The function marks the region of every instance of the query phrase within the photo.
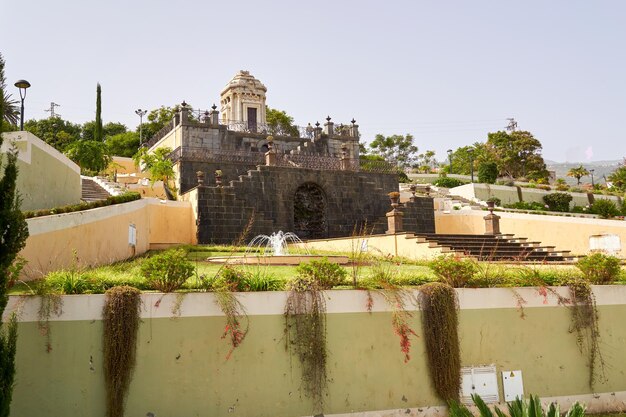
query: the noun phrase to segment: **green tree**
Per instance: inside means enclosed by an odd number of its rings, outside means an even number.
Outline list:
[[[139,134],[135,132],[124,132],[126,133],[121,133],[111,136],[106,136],[105,144],[107,144],[110,154],[115,156],[132,157],[137,153],[139,146]]]
[[[470,175],[471,171],[470,160],[474,166],[474,172],[476,172],[477,167],[486,162],[493,162],[496,158],[496,156],[491,148],[484,143],[477,142],[472,145],[457,148],[452,155],[453,174]]]
[[[104,140],[108,137],[124,133],[128,131],[127,127],[123,124],[118,122],[111,122],[104,124],[102,128]],[[85,140],[95,140],[94,133],[96,124],[95,119],[84,123],[81,127],[81,138]]]
[[[490,161],[492,162],[483,162],[479,165],[478,170],[478,179],[480,183],[492,184],[496,183],[498,172],[497,163]]]
[[[401,167],[407,167],[412,165],[416,160],[418,149],[418,147],[413,144],[414,139],[411,134],[386,136],[377,133],[374,140],[369,145],[373,153],[381,156],[387,160],[393,160]]]
[[[566,175],[570,177],[576,178],[577,182],[577,185],[580,185],[580,181],[582,177],[587,176],[589,175],[589,171],[586,169],[581,165],[579,167],[573,168],[572,168],[568,171]]]
[[[293,123],[295,120],[284,111],[273,109],[266,105],[266,120],[271,133],[277,135],[296,137],[300,137],[298,128]]]
[[[152,185],[158,181],[162,181],[165,192],[169,200],[176,200],[174,193],[177,191],[175,185],[171,184],[175,176],[172,160],[168,157],[172,150],[170,147],[157,148],[153,153],[148,153],[146,148],[142,147],[133,157],[137,165],[143,165],[144,170],[148,171],[150,175],[150,180]]]
[[[0,154],[0,172],[4,166],[4,171],[0,181],[0,417],[9,417],[15,373],[15,356],[17,340],[17,322],[14,314],[8,324],[2,323],[2,316],[8,300],[7,291],[9,286],[17,273],[15,267],[15,261],[19,252],[25,245],[28,234],[28,226],[20,207],[20,201],[16,186],[16,181],[18,173],[17,160],[17,150],[12,149],[4,156]],[[5,101],[6,82],[4,72],[5,62],[0,54],[0,121],[4,121],[4,113],[7,108]],[[2,144],[3,124],[0,122],[0,147]]]
[[[7,131],[9,127],[5,127],[7,130],[3,130],[2,125],[6,124],[11,125],[17,125],[18,120],[20,113],[18,105],[18,101],[11,99],[11,94],[6,93],[6,82],[4,76],[4,67],[5,63],[2,55],[0,52],[0,67],[2,71],[1,75],[3,84],[1,89],[2,93],[2,97],[0,97],[0,114],[2,114],[2,117],[0,117],[0,131]]]
[[[80,140],[69,144],[65,153],[69,158],[81,167],[81,171],[83,174],[92,175],[100,172],[106,169],[112,158],[108,147],[106,143],[93,140]]]
[[[94,130],[94,140],[99,142],[103,142],[104,137],[103,136],[103,129],[101,115],[101,87],[99,83],[97,83],[97,87],[96,110],[96,116]]]
[[[412,168],[416,168],[419,172],[426,173],[430,173],[434,164],[437,164],[434,158],[435,152],[431,150],[427,150],[426,152],[418,154]]]
[[[625,157],[623,163],[614,171],[606,178],[610,181],[613,187],[622,191],[626,191],[626,159]]]
[[[81,136],[81,126],[62,119],[58,116],[45,119],[37,120],[32,119],[25,122],[24,129],[32,133],[59,151],[63,153],[69,144],[80,140]]]
[[[144,141],[148,140],[175,117],[173,116],[180,111],[180,105],[170,107],[162,106],[149,112],[143,124],[143,135]],[[139,132],[139,125],[137,128],[137,132]]]
[[[535,138],[529,131],[514,131],[510,132],[502,131],[488,134],[487,146],[491,147],[496,158],[495,162],[498,163],[499,176],[506,176],[514,178],[525,177],[533,179],[547,179],[548,173],[545,163],[541,154],[542,146],[540,141]]]

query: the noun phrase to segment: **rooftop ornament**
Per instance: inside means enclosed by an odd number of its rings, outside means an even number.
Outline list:
[[[331,121],[331,117],[328,115],[326,119],[328,123],[329,122]]]
[[[355,125],[356,121],[354,118],[351,120],[352,125]]]

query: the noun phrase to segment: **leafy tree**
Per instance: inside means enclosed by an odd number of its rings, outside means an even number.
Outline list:
[[[580,166],[575,168],[571,168],[567,173],[566,175],[577,179],[577,185],[580,185],[580,179],[585,176],[589,176],[589,171],[586,169],[581,165]]]
[[[609,175],[607,179],[612,183],[612,187],[616,188],[622,191],[626,191],[626,159],[625,157],[623,163],[614,171]]]
[[[108,137],[116,135],[127,132],[128,130],[124,124],[116,122],[109,122],[102,126],[104,141]],[[94,140],[95,120],[93,120],[84,123],[81,128],[81,135],[82,139],[89,140]]]
[[[143,135],[144,141],[148,140],[175,117],[173,116],[180,111],[180,105],[176,105],[171,107],[162,106],[149,112],[146,118],[146,122],[143,123]],[[139,125],[137,128],[137,132],[139,132]]]
[[[400,167],[407,167],[414,163],[416,160],[418,149],[413,143],[414,138],[411,134],[386,136],[377,133],[374,140],[369,145],[375,155],[379,155],[388,160],[394,160]]]
[[[492,162],[483,162],[479,165],[478,170],[478,179],[480,183],[492,184],[496,183],[498,172],[497,163],[490,161]]]
[[[80,140],[81,130],[81,126],[62,119],[58,116],[39,120],[29,120],[25,122],[24,129],[32,133],[61,152],[64,152],[68,145],[73,142]]]
[[[2,92],[2,97],[0,97],[0,114],[3,114],[0,118],[0,131],[7,131],[1,129],[5,122],[10,125],[17,125],[18,120],[20,113],[17,100],[11,100],[11,94],[6,93],[6,83],[4,75],[4,70],[5,60],[0,52],[0,71],[2,71],[0,78],[2,85],[0,89]]]
[[[135,132],[124,132],[126,133],[121,133],[111,136],[106,136],[105,144],[107,144],[110,154],[115,156],[130,157],[134,156],[137,153],[139,145],[139,134]]]
[[[541,154],[542,146],[540,141],[535,138],[529,131],[514,131],[510,132],[502,131],[497,132],[488,134],[487,146],[491,148],[496,157],[495,161],[498,165],[500,175],[514,178],[525,177],[533,179],[547,179],[548,173],[545,163]]]
[[[97,87],[96,110],[96,116],[94,130],[94,140],[101,142],[103,141],[103,134],[101,114],[101,87],[99,83],[97,83]]]
[[[70,144],[65,152],[67,156],[81,167],[81,171],[85,174],[92,174],[100,172],[106,169],[112,158],[108,147],[106,143],[93,140],[79,140]]]
[[[0,181],[0,417],[9,417],[15,373],[15,356],[17,340],[17,322],[14,314],[8,324],[2,323],[2,316],[8,300],[7,290],[19,269],[15,267],[15,261],[19,252],[25,245],[28,234],[28,227],[20,206],[20,201],[16,186],[16,181],[18,173],[17,160],[17,152],[14,148],[4,156],[0,155],[0,172],[4,164],[4,171]],[[5,92],[6,84],[4,73],[4,60],[0,54],[0,121],[4,121],[5,109],[7,109]],[[2,144],[3,124],[0,123],[0,147]]]
[[[426,152],[418,154],[416,158],[415,164],[412,166],[420,172],[426,173],[430,173],[433,165],[437,162],[434,160],[435,152],[431,150],[427,150]]]
[[[471,171],[470,160],[474,166],[474,169],[482,163],[494,161],[496,156],[491,148],[484,143],[477,142],[473,144],[474,145],[461,147],[455,150],[452,155],[452,172],[455,174],[470,175]]]
[[[266,105],[266,120],[271,133],[273,134],[286,136],[299,137],[299,130],[293,123],[295,120],[284,111],[273,109]]]
[[[175,186],[170,184],[175,176],[172,160],[168,157],[172,150],[170,147],[157,148],[153,153],[148,153],[146,148],[142,147],[133,157],[137,165],[143,165],[144,169],[148,171],[150,175],[150,180],[152,185],[158,181],[162,181],[164,189],[168,199],[175,200],[174,192],[177,191]]]

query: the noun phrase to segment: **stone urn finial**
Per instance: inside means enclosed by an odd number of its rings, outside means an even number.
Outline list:
[[[487,201],[487,208],[490,213],[491,214],[493,215],[494,208],[495,206],[495,202],[493,201]]]
[[[409,188],[409,191],[410,189],[412,195],[411,197],[411,201],[415,201],[416,195],[415,197],[416,192],[416,188],[417,189],[415,184],[411,184]]]
[[[217,187],[221,187],[222,183],[222,171],[221,169],[217,169],[214,174],[215,176],[216,185]]]
[[[198,186],[200,186],[204,185],[204,181],[205,175],[203,171],[198,171],[196,172],[197,178]]]
[[[389,192],[388,195],[390,199],[393,210],[397,209],[399,206],[400,193],[398,192]]]

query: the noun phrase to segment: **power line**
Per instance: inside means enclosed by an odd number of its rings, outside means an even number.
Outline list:
[[[59,117],[61,117],[61,115],[55,112],[55,107],[60,107],[60,105],[56,103],[52,102],[50,103],[50,107],[49,109],[45,109],[45,111],[50,113],[50,118]]]

